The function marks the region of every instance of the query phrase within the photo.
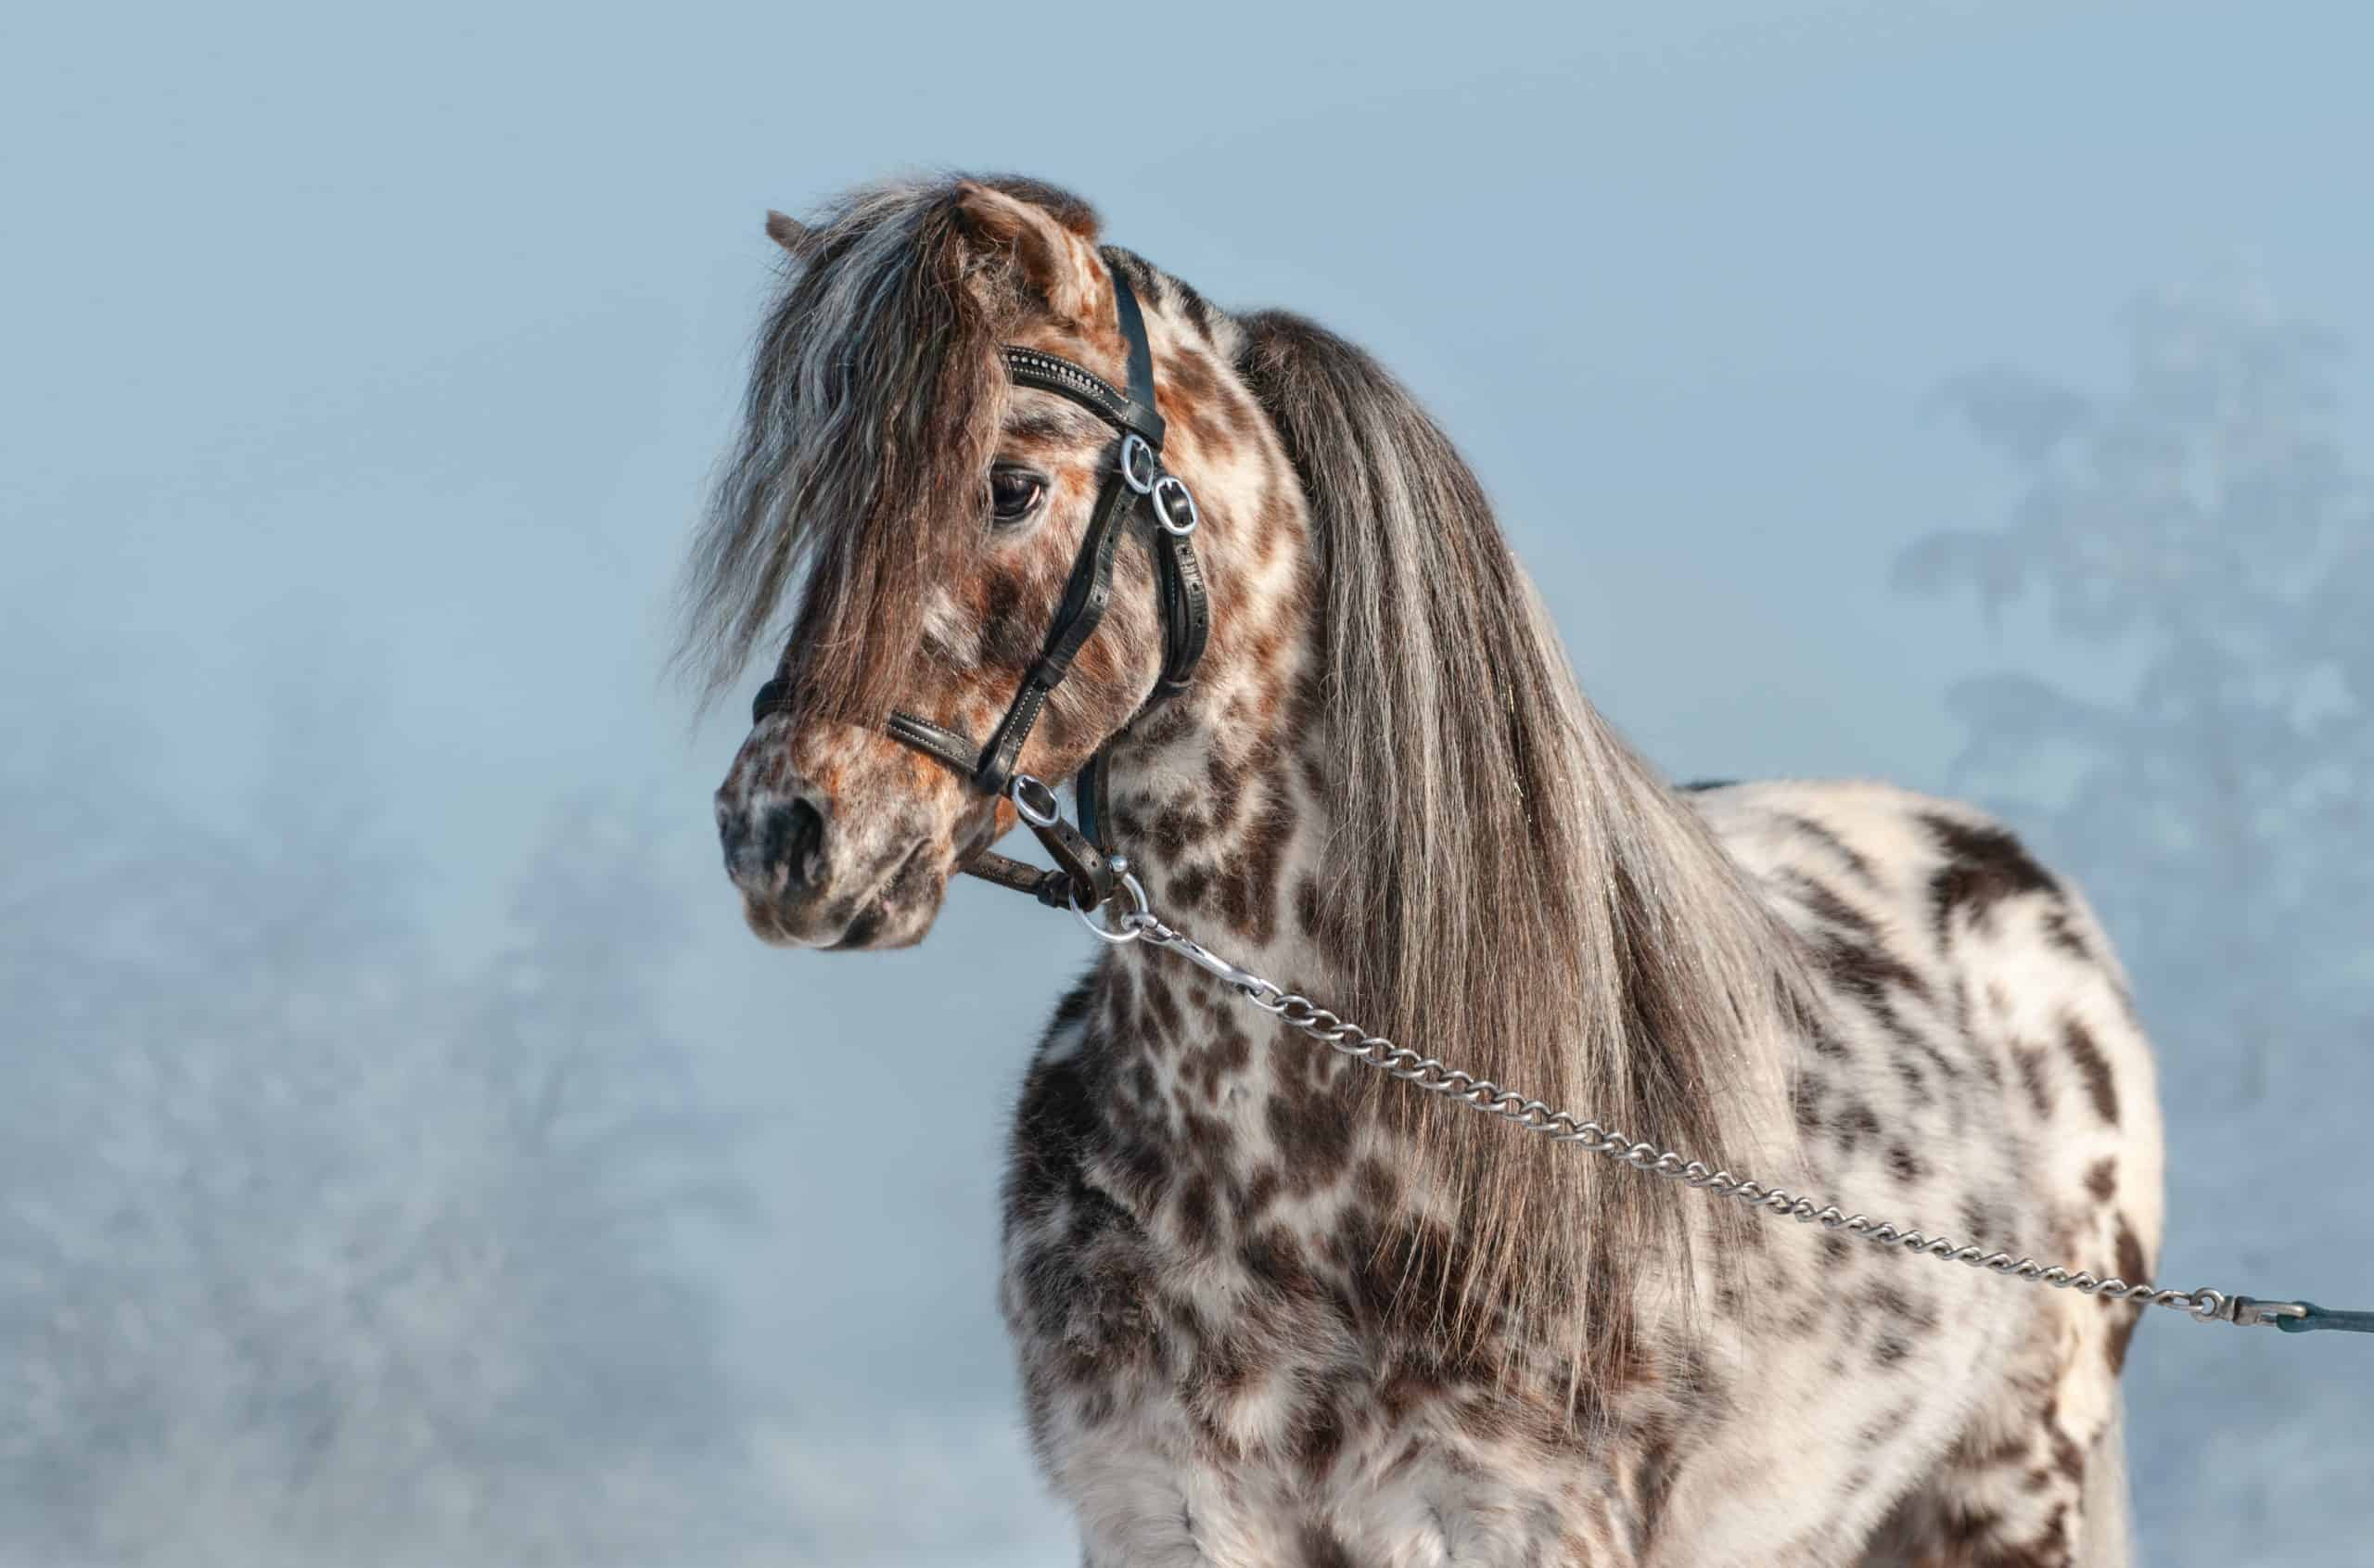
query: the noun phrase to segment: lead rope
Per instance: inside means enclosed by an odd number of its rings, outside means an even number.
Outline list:
[[[2374,1313],[2329,1309],[2305,1301],[2264,1300],[2206,1288],[2178,1291],[2052,1266],[1883,1222],[1742,1178],[1546,1104],[1372,1034],[1331,1011],[1219,956],[1156,916],[1124,855],[1108,860],[1119,889],[1134,906],[1106,926],[1076,901],[1072,910],[1090,933],[1116,947],[1133,942],[1177,954],[1223,982],[1242,999],[1352,1061],[1555,1141],[1571,1143],[1639,1171],[1748,1205],[1759,1211],[1859,1237],[1868,1242],[2079,1294],[2182,1310],[2197,1321],[2274,1327],[2291,1333],[2323,1331],[2374,1332]],[[1018,774],[1013,788],[1038,796],[1033,805],[1053,798],[1040,781]]]

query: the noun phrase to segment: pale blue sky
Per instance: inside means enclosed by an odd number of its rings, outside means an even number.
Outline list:
[[[666,817],[702,927],[681,987],[685,1030],[721,1092],[788,1110],[753,1172],[782,1205],[774,1232],[721,1266],[742,1309],[748,1376],[798,1400],[821,1443],[862,1445],[887,1409],[956,1409],[995,1427],[1009,1397],[988,1286],[995,1149],[1027,1039],[1083,952],[1077,932],[959,889],[934,940],[915,953],[840,961],[770,953],[745,936],[710,848],[707,797],[737,737],[730,712],[687,738],[687,701],[660,680],[668,587],[707,473],[725,440],[774,259],[759,220],[903,166],[1021,170],[1074,186],[1104,211],[1108,233],[1225,302],[1297,308],[1373,348],[1438,410],[1478,465],[1566,630],[1588,689],[1677,773],[1875,773],[1939,787],[1954,741],[1938,694],[1997,652],[1965,606],[1892,597],[1887,562],[1916,533],[1995,516],[2007,491],[1971,444],[1923,405],[1942,376],[1996,360],[2101,383],[2118,375],[2117,312],[2138,288],[2246,264],[2301,312],[2374,343],[2367,89],[2374,12],[2354,5],[1740,3],[1320,15],[1281,7],[798,6],[19,7],[0,28],[0,454],[7,546],[0,564],[0,726],[33,754],[79,735],[159,787],[226,810],[258,768],[260,669],[277,660],[351,687],[377,717],[370,753],[314,759],[313,788],[376,779],[452,951],[476,951],[501,930],[500,887],[559,796],[614,791]],[[967,1119],[947,1138],[800,1103],[796,1085],[822,1061],[857,1062]],[[2359,356],[2351,404],[2374,408]]]

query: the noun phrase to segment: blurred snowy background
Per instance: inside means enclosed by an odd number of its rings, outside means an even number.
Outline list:
[[[2374,539],[2367,10],[2340,5],[1726,3],[1359,26],[1251,7],[1048,30],[983,10],[687,6],[637,17],[541,7],[45,9],[0,19],[0,1565],[1068,1565],[1073,1557],[1021,1451],[990,1287],[996,1151],[1024,1051],[1085,938],[965,888],[919,952],[832,961],[761,950],[716,871],[706,797],[738,736],[661,682],[669,584],[773,274],[759,217],[903,165],[1024,169],[1099,203],[1111,234],[1227,301],[1300,308],[1376,349],[1434,403],[1493,487],[1600,702],[1675,774],[1875,774],[1989,800],[2087,883],[2123,946],[2163,1051],[2173,1140],[2170,1277],[2374,1306],[2363,1115],[2374,1090]],[[2156,1564],[2374,1562],[2374,1363],[2363,1343],[2196,1330],[2171,1317],[2138,1337],[2129,1376],[2140,1528]],[[1129,108],[1125,135],[1031,107],[1041,82]],[[949,1109],[938,1125],[866,1112],[891,1093]]]

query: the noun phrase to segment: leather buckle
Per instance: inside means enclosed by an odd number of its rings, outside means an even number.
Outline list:
[[[1200,522],[1199,509],[1189,489],[1177,476],[1165,472],[1155,481],[1150,492],[1156,522],[1167,533],[1183,539],[1193,533]]]
[[[1133,431],[1124,433],[1118,459],[1118,471],[1125,483],[1139,495],[1151,495],[1165,476],[1154,449],[1142,437]]]

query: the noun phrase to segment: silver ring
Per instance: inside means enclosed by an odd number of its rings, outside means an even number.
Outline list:
[[[1162,476],[1159,459],[1149,443],[1135,432],[1125,432],[1119,454],[1119,470],[1126,483],[1140,495],[1150,494]],[[1140,479],[1140,458],[1146,478]]]
[[[1059,820],[1059,804],[1052,788],[1040,779],[1026,773],[1017,773],[1009,785],[1009,794],[1019,814],[1026,822],[1037,827],[1050,827]],[[1027,792],[1036,791],[1036,797],[1044,800],[1044,807],[1034,807],[1033,801]]]
[[[1165,472],[1156,480],[1151,490],[1157,522],[1168,533],[1183,538],[1193,532],[1200,521],[1200,513],[1192,492],[1177,476]],[[1174,507],[1181,504],[1184,508],[1184,523],[1177,521]]]
[[[1122,926],[1117,932],[1099,923],[1093,910],[1081,907],[1078,899],[1078,889],[1074,889],[1073,912],[1086,929],[1102,941],[1119,946],[1141,938],[1142,932],[1137,922],[1150,913],[1150,904],[1142,885],[1132,873],[1122,872],[1118,877],[1119,884],[1128,894],[1134,908],[1122,917]]]

